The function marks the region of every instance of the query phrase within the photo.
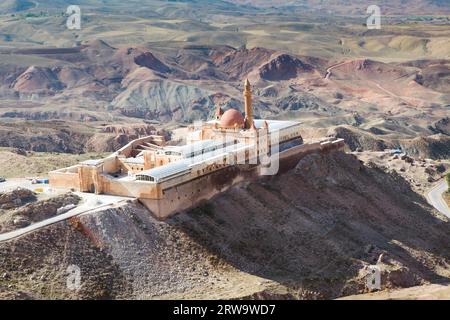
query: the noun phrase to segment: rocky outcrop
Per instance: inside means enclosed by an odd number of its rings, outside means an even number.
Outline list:
[[[330,128],[328,131],[328,135],[336,138],[340,138],[344,139],[347,146],[353,151],[371,150],[374,151],[382,151],[387,148],[393,145],[371,133],[348,126],[337,126],[339,127]]]
[[[292,94],[281,97],[275,100],[275,105],[280,112],[285,111],[315,111],[336,112],[340,111],[337,107],[332,106],[315,96],[311,94],[307,93],[292,93]]]
[[[26,227],[33,223],[35,223],[50,218],[74,208],[79,202],[82,199],[75,194],[69,193],[61,195],[45,200],[37,201],[36,196],[31,191],[24,189],[19,189],[14,191],[14,194],[7,194],[7,197],[0,195],[0,202],[5,200],[10,201],[0,206],[0,209],[4,209],[0,218],[0,231],[3,233]]]
[[[409,140],[403,140],[399,141],[402,150],[413,156],[421,158],[442,159],[448,159],[450,156],[450,138],[448,135],[439,134],[425,137],[419,137]]]
[[[172,120],[179,121],[189,121],[195,119],[202,119],[215,107],[210,101],[206,101],[206,105],[200,107],[194,102],[209,96],[213,93],[193,85],[188,85],[176,82],[165,80],[153,80],[151,81],[143,81],[130,86],[115,98],[112,104],[115,108],[121,110],[122,114],[153,120],[157,120],[168,121]]]
[[[280,54],[274,58],[270,61],[259,68],[259,75],[262,79],[271,81],[275,81],[288,80],[296,77],[302,73],[307,73],[312,72],[314,68],[310,65],[303,62],[299,59],[287,54]]]
[[[147,51],[137,55],[134,59],[134,61],[137,65],[148,68],[161,73],[165,73],[170,72],[170,68],[168,67],[154,56],[152,53]]]
[[[438,133],[444,134],[448,136],[450,136],[450,119],[449,117],[445,117],[435,122],[430,128],[433,132]]]
[[[69,89],[80,86],[89,84],[94,80],[92,76],[84,70],[80,68],[71,67],[67,66],[62,66],[64,67],[59,67],[55,69],[55,73],[56,73],[59,80],[64,86],[64,87]]]
[[[19,188],[9,192],[0,193],[0,209],[7,210],[19,207],[27,203],[36,201],[37,199],[35,193],[27,189]]]
[[[31,66],[23,73],[16,79],[12,86],[14,90],[23,93],[47,93],[61,90],[65,87],[59,80],[56,73],[52,69],[43,67]]]
[[[95,134],[88,140],[85,147],[85,151],[97,152],[100,150],[104,152],[114,152],[133,140],[143,136],[154,135],[163,135],[167,142],[170,138],[169,133],[163,130],[158,130],[152,125],[138,124],[132,125],[114,125],[106,126],[101,129],[102,133]]]
[[[264,48],[257,47],[250,49],[242,48],[238,50],[235,50],[222,56],[216,57],[215,62],[216,66],[222,71],[229,75],[232,80],[241,80],[245,77],[252,71],[264,63],[273,55],[274,51]]]
[[[80,202],[81,198],[73,193],[68,193],[66,194],[60,195],[49,199],[27,204],[17,209],[13,212],[13,216],[16,217],[20,216],[26,219],[31,222],[37,222],[57,215],[58,209],[70,205],[76,205]]]

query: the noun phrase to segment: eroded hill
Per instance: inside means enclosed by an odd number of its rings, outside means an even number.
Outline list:
[[[278,1],[250,0],[208,1],[124,1],[112,0],[106,3],[88,0],[79,1],[83,15],[81,30],[69,31],[66,27],[68,0],[7,0],[0,7],[0,146],[18,146],[32,150],[61,151],[65,152],[106,151],[105,145],[118,146],[124,137],[101,137],[90,143],[86,134],[75,134],[80,143],[69,142],[69,134],[62,132],[48,132],[48,121],[65,120],[69,131],[78,131],[79,123],[87,123],[85,130],[105,124],[126,125],[148,121],[166,126],[213,118],[215,107],[242,109],[242,83],[247,76],[253,86],[255,117],[293,119],[303,122],[305,140],[326,133],[330,127],[349,126],[355,141],[363,141],[358,148],[368,149],[371,145],[402,146],[414,155],[437,158],[447,158],[449,144],[445,121],[449,112],[449,54],[448,1],[423,0],[381,1],[382,29],[367,29],[367,2],[358,0],[321,2],[313,0]],[[29,121],[25,125],[37,127],[32,133],[37,141],[30,141],[30,134],[24,134],[20,121]],[[7,137],[3,129],[5,122],[10,132]],[[363,143],[369,139],[376,143]]]
[[[74,48],[42,48],[0,52],[0,56],[24,56],[31,60],[37,57],[45,57],[45,64],[23,65],[23,61],[0,63],[0,99],[0,146],[24,148],[28,150],[69,152],[112,151],[131,137],[97,135],[102,127],[110,125],[145,127],[146,120],[164,127],[212,118],[217,107],[242,109],[242,79],[248,77],[253,85],[253,100],[256,118],[296,119],[303,123],[305,139],[314,138],[310,133],[316,134],[337,126],[336,132],[327,132],[336,136],[349,136],[350,149],[378,150],[383,147],[399,146],[415,155],[433,158],[448,158],[449,140],[445,127],[449,105],[447,73],[448,60],[417,60],[404,63],[388,63],[370,59],[347,59],[339,61],[289,53],[262,47],[236,48],[229,46],[184,46],[170,49],[159,46],[145,47],[126,46],[114,47],[102,40],[94,40]]]

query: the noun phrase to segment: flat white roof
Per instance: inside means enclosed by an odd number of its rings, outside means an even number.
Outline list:
[[[127,158],[123,160],[125,163],[138,164],[143,164],[144,162],[144,157],[142,156],[137,157],[133,158],[134,157]]]
[[[90,159],[88,160],[82,161],[81,164],[83,165],[92,166],[96,166],[104,162],[104,160],[102,159]]]
[[[252,145],[247,145],[243,143],[235,144],[193,157],[179,160],[162,166],[140,172],[135,176],[148,176],[154,178],[156,182],[161,179],[169,177],[184,172],[185,170],[187,174],[192,167],[207,161],[212,161],[218,158],[243,149],[252,147]]]
[[[170,146],[164,147],[164,150],[162,152],[170,151],[180,153],[184,157],[200,152],[205,151],[209,152],[214,150],[214,149],[222,147],[226,141],[220,140],[213,140],[210,139],[198,141],[188,144],[181,146]]]
[[[255,121],[254,119],[255,126],[260,129],[263,125],[265,120],[268,124],[269,132],[273,132],[273,131],[285,129],[293,126],[300,125],[300,122],[292,121],[274,120],[270,120],[256,119]]]

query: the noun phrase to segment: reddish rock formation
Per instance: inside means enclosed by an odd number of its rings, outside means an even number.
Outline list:
[[[280,54],[259,68],[259,74],[262,79],[273,81],[286,80],[297,77],[301,73],[305,73],[313,71],[313,66],[309,65],[294,57],[290,55],[286,54]]]

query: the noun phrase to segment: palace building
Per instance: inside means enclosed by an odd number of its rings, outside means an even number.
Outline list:
[[[65,188],[78,191],[138,198],[157,218],[163,219],[174,213],[194,206],[202,200],[206,200],[238,182],[260,175],[264,169],[280,163],[272,163],[274,157],[277,161],[306,150],[300,132],[300,122],[253,119],[252,95],[250,83],[246,79],[244,92],[245,110],[244,114],[234,108],[223,112],[219,106],[215,113],[215,119],[188,127],[187,144],[180,146],[167,145],[162,136],[149,136],[136,139],[106,158],[86,161],[72,167],[56,170],[49,173],[50,185],[55,188]],[[326,142],[334,146],[341,146],[341,142]],[[318,147],[323,149],[325,144],[321,143]]]

